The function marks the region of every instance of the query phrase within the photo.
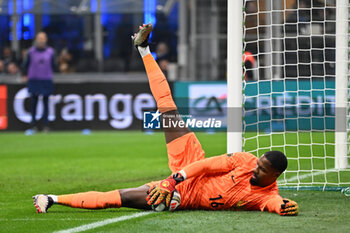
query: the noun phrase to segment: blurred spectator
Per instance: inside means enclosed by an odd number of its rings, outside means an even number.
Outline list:
[[[247,1],[245,2],[246,4],[245,10],[247,14],[257,13],[257,5],[256,1]]]
[[[43,130],[47,132],[49,130],[48,125],[48,103],[49,97],[53,92],[53,71],[55,66],[54,61],[55,61],[53,48],[47,46],[47,35],[43,32],[39,32],[36,36],[35,41],[35,45],[29,49],[27,56],[23,64],[23,75],[27,76],[28,80],[27,84],[28,90],[31,96],[31,114],[32,118],[31,125],[31,129],[27,130],[25,134],[31,134],[35,133],[37,125],[36,118],[36,110],[39,96],[42,95],[43,97],[44,109],[43,118],[42,116],[44,126]]]
[[[288,15],[287,22],[309,22],[311,18],[310,12],[311,2],[312,1],[306,0],[300,0],[295,2],[293,9],[298,9],[299,12],[295,11],[292,13]]]
[[[123,70],[124,72],[128,72],[130,68],[131,59],[132,51],[133,47],[129,36],[133,34],[133,25],[132,18],[130,14],[124,14],[122,19],[119,25],[116,30],[116,44],[118,45],[117,52],[119,58],[121,58],[124,64]]]
[[[156,54],[157,58],[156,60],[159,65],[159,66],[164,73],[168,72],[167,71],[169,60],[170,59],[168,46],[163,42],[161,42],[157,45],[156,50]]]
[[[157,22],[154,26],[151,39],[152,43],[150,45],[151,50],[155,51],[158,46],[159,43],[163,42],[167,44],[169,54],[174,51],[176,51],[177,43],[177,37],[173,32],[169,23],[168,18],[162,11],[157,11],[156,14]]]
[[[17,74],[19,73],[19,69],[16,63],[12,62],[10,62],[7,66],[7,73],[12,75]]]
[[[289,14],[288,15],[286,21],[288,23],[298,23],[298,25],[297,24],[290,24],[286,25],[286,32],[294,33],[298,32],[304,34],[310,34],[310,29],[311,31],[310,25],[305,23],[311,22],[320,23],[316,21],[322,21],[325,19],[324,10],[322,7],[325,7],[325,2],[322,0],[297,0],[294,5],[293,8],[296,10]],[[297,31],[297,26],[298,26],[298,30]]]
[[[245,51],[243,55],[243,59],[245,70],[245,81],[250,81],[257,80],[257,76],[255,71],[256,65],[256,60],[251,52],[247,51]]]
[[[0,75],[4,74],[5,72],[5,65],[4,61],[0,60]]]
[[[59,55],[58,59],[59,71],[62,73],[71,73],[75,71],[73,65],[73,59],[72,55],[68,50],[66,47],[65,49],[63,49]]]
[[[16,60],[14,55],[10,47],[6,46],[8,47],[4,47],[2,54],[2,58],[1,58],[3,61],[5,65],[5,67],[12,62],[15,62],[16,64]]]
[[[24,60],[27,56],[28,52],[28,49],[26,48],[24,49],[22,49],[21,52],[21,56],[18,60],[17,64],[20,66],[22,63],[23,65]]]
[[[290,65],[285,67],[285,77],[292,77],[305,76],[303,77],[330,75],[334,75],[335,71],[334,67],[335,57],[335,36],[331,35],[335,33],[335,15],[334,2],[319,0],[297,0],[293,6],[294,10],[289,14],[287,15],[285,27],[285,31],[288,38],[284,39],[287,47],[288,45],[288,49],[285,53],[285,58],[284,63]],[[304,65],[304,64],[316,62],[319,63],[327,61],[324,65],[318,64],[313,64],[309,67]],[[292,38],[299,35],[303,35],[296,39]],[[332,7],[327,7],[330,3]],[[324,49],[323,51],[319,49]]]

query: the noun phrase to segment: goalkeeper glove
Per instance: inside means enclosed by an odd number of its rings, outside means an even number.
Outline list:
[[[166,179],[162,181],[151,189],[149,194],[146,199],[148,205],[158,205],[164,201],[165,199],[166,201],[166,206],[169,207],[173,191],[174,191],[176,185],[184,180],[184,178],[180,173],[176,173],[176,174],[170,176]]]
[[[287,199],[285,199],[283,200],[284,204],[281,204],[280,215],[283,216],[294,216],[298,215],[299,209],[298,204],[294,201]]]

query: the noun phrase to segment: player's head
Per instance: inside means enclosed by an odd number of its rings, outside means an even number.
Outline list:
[[[269,185],[276,181],[280,174],[284,172],[284,171],[287,167],[287,159],[286,157],[282,152],[278,151],[269,151],[264,154],[264,155],[260,157],[254,170],[253,173],[250,183],[253,185],[264,187]]]
[[[47,40],[47,36],[45,32],[40,32],[36,35],[35,42],[36,46],[40,48],[44,48],[46,46]]]

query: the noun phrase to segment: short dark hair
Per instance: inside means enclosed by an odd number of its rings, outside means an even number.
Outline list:
[[[270,152],[266,152],[264,155],[266,158],[271,163],[272,167],[276,169],[278,172],[283,173],[287,167],[288,165],[287,159],[284,153],[283,153],[279,151],[268,151]]]

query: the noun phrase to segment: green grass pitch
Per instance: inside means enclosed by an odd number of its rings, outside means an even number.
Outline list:
[[[140,211],[126,208],[91,211],[60,206],[53,206],[47,214],[37,214],[33,205],[31,196],[40,193],[64,194],[94,190],[101,191],[107,191],[119,188],[135,187],[150,181],[165,178],[171,172],[168,168],[164,136],[161,132],[149,135],[139,132],[94,132],[90,135],[82,135],[77,132],[63,132],[26,136],[22,133],[5,133],[0,133],[0,232],[51,232],[67,229],[102,220],[133,214]],[[186,211],[154,213],[146,216],[107,225],[86,232],[270,232],[349,232],[350,199],[339,192],[301,191],[288,191],[282,190],[280,195],[298,201],[300,208],[300,215],[296,217],[282,217],[272,213],[221,211]],[[212,134],[196,133],[208,157],[224,153],[226,149],[226,133],[220,133]],[[283,140],[277,138],[273,146],[279,146]],[[297,169],[297,164],[291,163],[289,169]],[[288,140],[293,140],[293,136],[287,136]],[[350,180],[348,175],[344,179]]]

